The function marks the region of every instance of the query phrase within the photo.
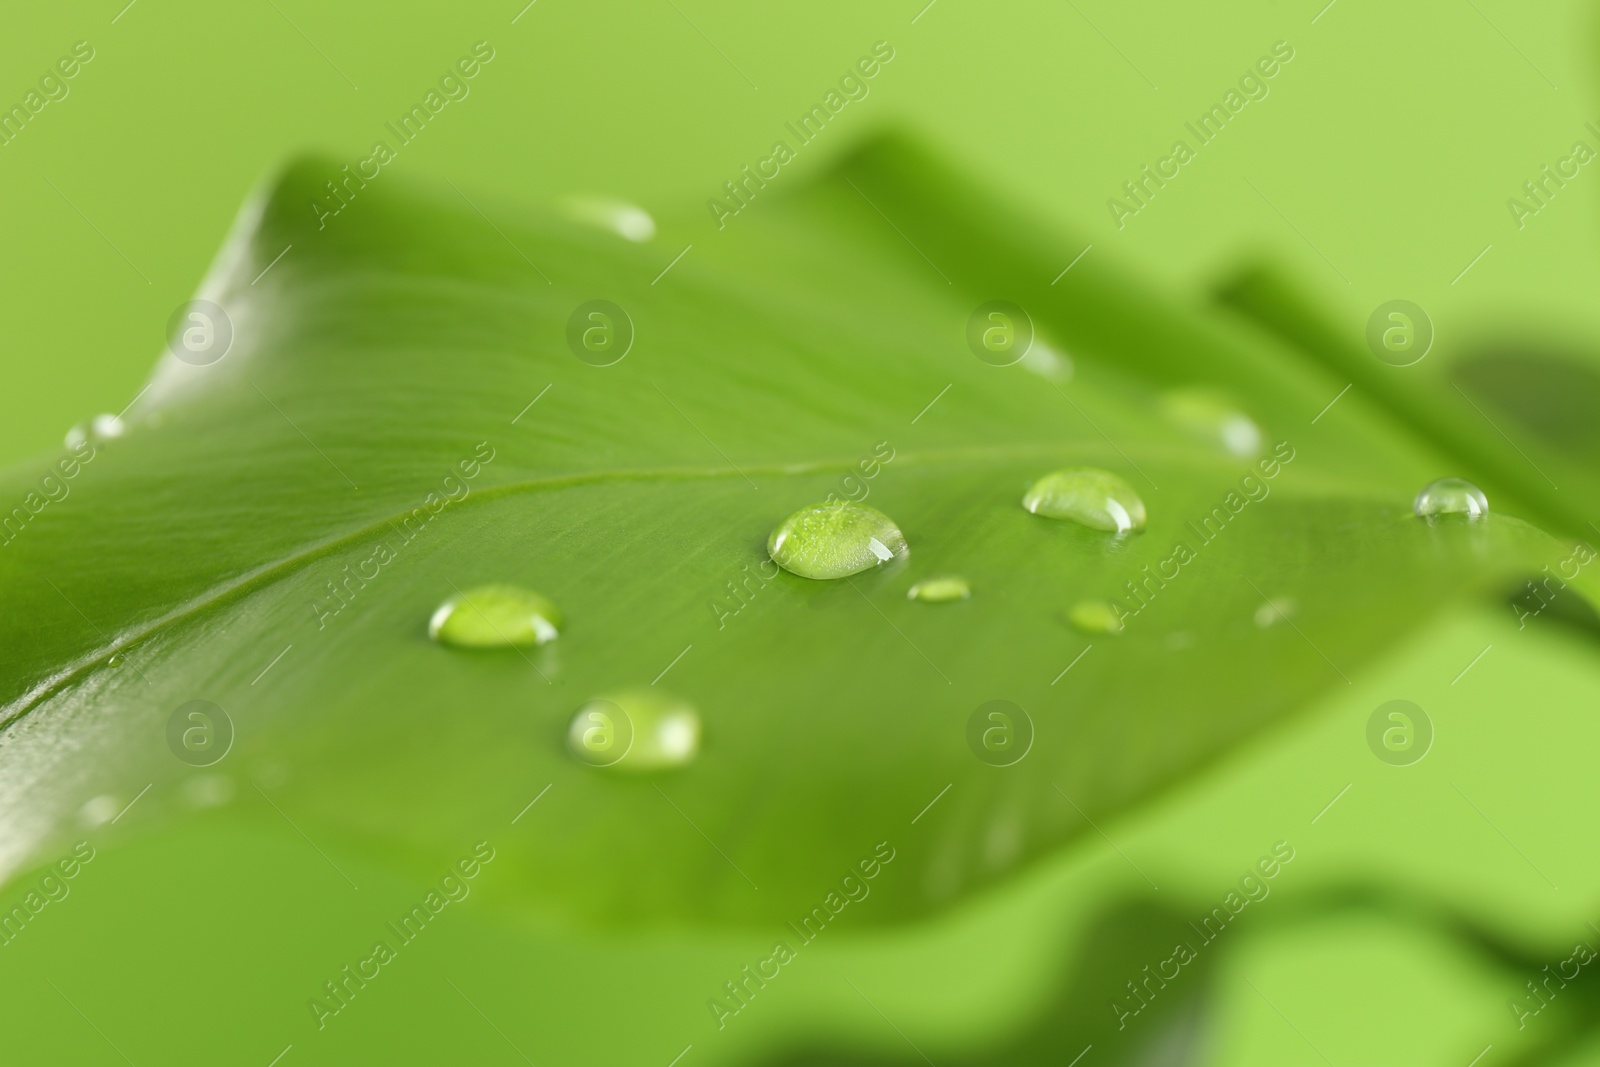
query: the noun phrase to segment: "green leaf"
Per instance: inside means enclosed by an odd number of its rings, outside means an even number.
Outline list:
[[[957,1067],[1000,1063],[1015,1067],[1069,1064],[1092,1048],[1097,1061],[1116,1067],[1156,1062],[1181,1067],[1204,1063],[1219,960],[1226,949],[1209,947],[1208,937],[1187,914],[1136,895],[1129,900],[1108,905],[1095,914],[1086,934],[1062,954],[1072,962],[1042,979],[1050,984],[1049,997],[1009,1032],[977,1047],[929,1048],[925,1037],[920,1045],[892,1028],[878,1035],[877,1048],[858,1037],[806,1035],[799,1050],[787,1049],[765,1060],[775,1067],[882,1067],[933,1062]],[[1191,914],[1206,914],[1199,906]]]
[[[1264,262],[1242,267],[1216,288],[1216,301],[1278,337],[1429,438],[1458,463],[1454,474],[1472,478],[1490,493],[1550,529],[1586,538],[1598,532],[1585,502],[1600,492],[1600,443],[1592,416],[1600,393],[1600,360],[1566,345],[1524,339],[1464,340],[1442,337],[1432,351],[1408,366],[1390,366],[1363,347],[1360,323],[1336,322],[1285,271]]]
[[[100,442],[57,499],[24,516],[2,549],[0,820],[9,871],[59,837],[90,797],[143,798],[120,825],[182,816],[182,777],[226,772],[240,784],[239,818],[288,818],[302,833],[431,870],[483,837],[502,848],[506,904],[597,924],[799,921],[865,862],[919,835],[860,922],[898,922],[940,909],[1202,769],[1384,652],[1440,605],[1572,553],[1512,516],[1429,526],[1409,516],[1411,494],[1444,470],[1433,447],[1355,396],[1338,419],[1312,423],[1332,380],[1252,335],[1170,304],[1091,257],[1061,276],[1080,245],[1052,237],[906,142],[887,137],[807,186],[730,220],[725,231],[639,246],[568,219],[374,182],[321,227],[308,204],[337,168],[299,163],[251,204],[200,293],[230,315],[236,337],[225,359],[200,367],[163,356],[122,437]],[[566,750],[569,720],[591,698],[654,686],[694,704],[703,726],[699,756],[678,770],[632,776],[577,761]],[[814,581],[775,571],[764,551],[774,525],[827,497],[868,501],[905,532],[910,556],[844,580]],[[564,617],[559,640],[536,648],[454,649],[428,641],[428,617],[449,597],[505,583],[548,597]],[[1022,493],[1050,470],[1107,468],[1143,495],[1149,527],[1125,538],[1026,513]],[[1163,416],[1162,392],[1195,385],[1225,392],[1265,430],[1264,459],[1244,460]],[[1024,304],[1055,359],[993,367],[965,345],[973,309],[995,298]],[[169,720],[195,699],[221,707],[235,733],[220,763],[200,772],[169,748]],[[1035,734],[1023,759],[997,768],[968,749],[969,719],[993,699],[1020,705]],[[634,336],[621,361],[577,359],[567,340],[598,321],[573,313],[597,298],[625,308]],[[1128,616],[1122,633],[1082,635],[1064,621],[1082,599],[1119,600]],[[946,573],[967,579],[972,597],[939,605],[906,599],[914,581]],[[4,481],[8,500],[36,490],[43,464]]]

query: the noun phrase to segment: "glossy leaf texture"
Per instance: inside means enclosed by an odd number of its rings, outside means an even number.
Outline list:
[[[798,922],[882,847],[899,851],[862,923],[904,922],[946,907],[1202,769],[1358,671],[1440,606],[1569,557],[1574,549],[1497,510],[1486,521],[1424,524],[1409,513],[1418,486],[1455,471],[1451,453],[1357,396],[1313,424],[1338,383],[1284,347],[1154,293],[1092,254],[1063,274],[1082,243],[1044,230],[912,143],[884,136],[818,177],[771,190],[719,231],[667,219],[657,242],[639,245],[552,212],[505,208],[384,178],[321,224],[308,204],[337,169],[313,159],[293,166],[249,205],[199,295],[227,310],[236,338],[223,360],[198,367],[164,355],[126,427],[0,549],[0,694],[0,865],[12,872],[67,832],[90,797],[142,798],[119,826],[183,817],[185,779],[226,773],[239,785],[234,818],[289,820],[304,834],[429,872],[481,838],[498,842],[503,905],[598,926]],[[566,747],[570,718],[591,698],[654,686],[693,704],[701,723],[699,754],[683,766],[640,776],[580,763]],[[910,556],[843,580],[814,581],[775,571],[764,548],[776,523],[829,495],[878,508],[904,531]],[[451,649],[428,641],[428,617],[448,598],[484,584],[514,584],[550,599],[565,616],[559,639],[537,648]],[[1121,537],[1026,513],[1020,497],[1044,473],[1083,465],[1111,470],[1148,505],[1148,529]],[[1264,431],[1262,457],[1243,457],[1162,416],[1164,392],[1191,386],[1223,391]],[[995,367],[967,347],[969,317],[992,299],[1025,306],[1049,358]],[[231,748],[205,769],[175,757],[168,722],[190,700],[213,702],[233,724]],[[994,699],[1020,706],[1031,744],[1006,767],[968,747],[970,719]],[[597,299],[624,309],[633,335],[621,360],[579,359],[568,340],[596,323],[582,307]],[[1082,599],[1117,600],[1129,613],[1121,633],[1082,635],[1066,619]],[[949,573],[969,581],[971,598],[939,605],[906,599],[914,581]],[[49,456],[0,485],[16,501],[36,487]]]

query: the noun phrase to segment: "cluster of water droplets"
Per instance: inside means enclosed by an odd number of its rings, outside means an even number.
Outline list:
[[[99,415],[84,423],[75,424],[65,435],[64,444],[67,449],[77,452],[87,443],[100,443],[123,436],[126,428],[123,420],[116,415],[107,413]]]
[[[590,765],[642,772],[668,769],[692,762],[699,749],[700,720],[692,705],[651,687],[598,697],[580,706],[568,725],[568,748],[574,756]],[[520,586],[500,583],[477,586],[450,597],[433,612],[428,625],[429,636],[441,644],[462,649],[492,649],[538,647],[557,640],[565,623],[561,610],[545,596]]]
[[[572,755],[588,764],[646,773],[682,766],[693,760],[700,749],[701,720],[691,704],[652,687],[599,696],[582,705],[570,720],[566,744]],[[901,528],[880,510],[853,502],[825,502],[798,508],[771,531],[766,548],[773,562],[788,572],[813,581],[838,580],[908,559],[911,549]],[[516,585],[492,584],[457,593],[436,610],[429,622],[429,635],[444,645],[476,649],[544,645],[558,638],[564,623],[561,612],[549,599]],[[1122,537],[1144,531],[1148,519],[1145,501],[1124,478],[1100,468],[1078,467],[1055,470],[1036,479],[1020,500],[1027,512]],[[1264,438],[1256,424],[1219,394],[1203,390],[1181,390],[1163,395],[1161,406],[1168,418],[1194,435],[1239,457],[1258,455]],[[1413,513],[1429,523],[1452,519],[1477,520],[1488,514],[1487,498],[1475,485],[1460,478],[1444,478],[1426,485],[1415,497]],[[1086,598],[1073,604],[1066,615],[1073,626],[1090,634],[1118,634],[1125,628],[1123,618],[1114,602]],[[960,575],[946,574],[919,579],[906,591],[909,600],[931,604],[965,601],[973,595],[969,581]],[[1264,602],[1253,618],[1258,627],[1269,628],[1289,620],[1297,612],[1294,599],[1282,597]]]

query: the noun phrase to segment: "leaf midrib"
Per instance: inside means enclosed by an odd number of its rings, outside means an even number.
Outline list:
[[[263,565],[225,585],[215,586],[160,617],[120,633],[34,685],[0,710],[0,735],[33,710],[105,660],[162,632],[196,619],[379,532],[413,513],[409,508]],[[459,500],[458,508],[511,496],[606,483],[652,481],[687,481],[744,478],[751,474],[778,478],[857,469],[854,461],[812,461],[740,467],[676,467],[586,472],[509,482],[482,489]],[[984,461],[1019,458],[1030,455],[1074,452],[1102,457],[1107,449],[1094,442],[1064,442],[1038,445],[934,450],[924,453],[897,453],[894,460],[902,466],[963,460]],[[1205,466],[1236,477],[1240,472],[1239,459],[1198,450],[1136,447],[1130,452],[1150,461],[1158,459],[1192,468]],[[1319,484],[1302,482],[1301,490]],[[1119,458],[1128,455],[1128,449],[1118,450]]]

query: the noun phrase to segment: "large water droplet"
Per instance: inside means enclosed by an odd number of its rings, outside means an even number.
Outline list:
[[[124,434],[126,426],[118,416],[111,414],[100,414],[85,424],[81,423],[73,426],[66,434],[64,443],[67,448],[75,451],[87,442],[102,442],[120,437]]]
[[[1052,518],[1068,519],[1094,529],[1122,533],[1142,530],[1147,522],[1144,502],[1127,482],[1111,472],[1093,468],[1075,468],[1057,471],[1040,478],[1025,494],[1022,503],[1029,512]]]
[[[874,508],[848,502],[833,504],[817,504],[797,510],[772,531],[768,544],[769,555],[781,567],[799,576],[814,579],[842,578],[908,555],[909,549],[903,534],[893,521]]]
[[[1183,388],[1164,393],[1159,400],[1160,411],[1168,420],[1196,438],[1221,447],[1231,454],[1244,458],[1251,458],[1260,454],[1264,436],[1258,425],[1223,392],[1205,388]]]
[[[685,765],[694,759],[699,749],[701,726],[699,717],[690,703],[653,688],[643,688],[595,698],[578,709],[569,725],[567,736],[569,751],[588,764],[640,772],[669,769]]]
[[[907,594],[909,599],[932,603],[937,603],[970,598],[970,586],[966,579],[954,575],[934,577],[922,580],[912,585]]]
[[[445,601],[429,619],[429,634],[435,641],[456,647],[477,648],[538,645],[555,640],[564,621],[558,608],[549,600],[531,591],[512,585],[493,584],[475,587]]]
[[[1450,477],[1437,480],[1423,487],[1414,500],[1413,510],[1417,516],[1432,521],[1443,516],[1459,515],[1469,519],[1478,519],[1488,514],[1488,502],[1484,492],[1466,479]]]
[[[1084,600],[1075,604],[1068,612],[1068,618],[1072,625],[1083,632],[1094,634],[1114,634],[1121,633],[1125,627],[1115,605],[1107,601],[1095,600]]]
[[[651,215],[639,206],[622,200],[599,197],[575,197],[566,201],[567,208],[574,217],[582,221],[616,233],[628,240],[638,243],[649,241],[656,234],[656,224]]]

